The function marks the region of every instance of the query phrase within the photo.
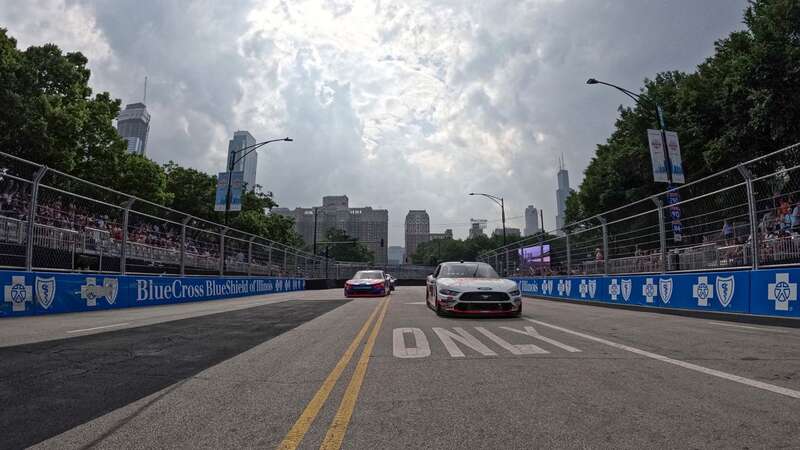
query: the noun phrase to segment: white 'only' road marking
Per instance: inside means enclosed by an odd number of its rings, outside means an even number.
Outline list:
[[[570,334],[646,357],[706,374],[736,382],[790,397],[800,399],[800,391],[782,387],[735,375],[702,366],[671,358],[611,341],[536,320],[527,318],[530,322]]]
[[[92,331],[109,328],[115,327],[119,327],[131,324],[127,322],[125,323],[121,323],[102,326],[95,327],[91,328],[75,330],[66,331],[68,334],[85,332]]]

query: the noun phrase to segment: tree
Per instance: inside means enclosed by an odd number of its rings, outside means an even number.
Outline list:
[[[800,70],[800,3],[794,0],[758,0],[751,2],[744,12],[746,30],[734,32],[716,43],[715,52],[692,73],[668,72],[659,74],[652,80],[645,80],[643,93],[665,107],[668,128],[679,133],[685,172],[689,181],[694,180],[800,141],[800,88]],[[567,222],[574,222],[626,204],[664,190],[666,186],[653,183],[645,129],[656,124],[652,107],[637,106],[633,108],[622,108],[613,133],[605,144],[599,145],[587,169],[581,187],[569,198],[567,206]],[[730,180],[719,178],[716,182],[730,185]],[[787,167],[800,161],[783,162]],[[710,190],[721,186],[703,186]]]
[[[120,101],[112,98],[108,93],[101,93],[91,97],[92,91],[88,84],[90,73],[87,67],[87,58],[78,52],[63,54],[56,45],[48,44],[39,47],[33,46],[24,51],[17,50],[15,39],[9,37],[5,29],[0,28],[0,105],[0,149],[59,170],[106,185],[116,176],[125,152],[124,144],[111,123],[120,111]]]
[[[420,243],[412,257],[413,264],[434,265],[446,261],[475,261],[480,253],[494,249],[503,245],[503,240],[502,236],[497,236],[489,237],[481,235],[476,237],[463,240],[457,239],[439,239]],[[512,236],[507,236],[507,243],[510,244],[522,239],[520,237]]]
[[[326,242],[331,244],[325,244],[328,250],[328,257],[341,261],[354,262],[374,262],[374,254],[362,243],[357,240],[359,239],[349,237],[345,231],[333,228],[326,231]]]

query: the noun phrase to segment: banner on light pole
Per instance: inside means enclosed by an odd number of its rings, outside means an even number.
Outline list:
[[[242,205],[243,171],[235,171],[230,174],[231,182],[231,198],[229,211],[241,211]],[[215,197],[215,206],[213,210],[223,212],[226,210],[228,184],[229,172],[220,172],[218,175]]]
[[[679,141],[677,133],[673,131],[665,131],[665,135],[667,144],[667,150],[671,164],[672,182],[681,184],[686,182],[682,166],[682,161]]]
[[[669,181],[666,164],[665,151],[660,130],[647,129],[647,131],[652,164],[654,181],[668,183]]]

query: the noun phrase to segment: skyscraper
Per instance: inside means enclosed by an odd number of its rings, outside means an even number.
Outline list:
[[[562,230],[565,224],[566,201],[570,192],[568,171],[566,170],[563,155],[559,160],[559,170],[557,173],[557,182],[558,186],[556,192],[556,207],[557,209],[556,224],[558,230]]]
[[[117,130],[121,137],[126,141],[127,149],[129,152],[141,155],[145,155],[148,135],[149,131],[150,116],[144,103],[133,103],[127,105],[117,118]]]
[[[406,259],[409,263],[411,258],[415,253],[419,244],[430,240],[430,219],[428,213],[424,210],[410,210],[406,216],[405,221],[405,239]]]
[[[257,159],[258,156],[257,151],[252,151],[236,163],[233,170],[243,172],[243,180],[246,185],[246,190],[251,192],[255,189],[256,181]],[[235,159],[241,158],[242,154],[241,150],[257,143],[255,139],[248,131],[235,131],[233,138],[229,141],[228,158],[226,161],[226,171],[230,160],[232,152],[236,152]]]
[[[524,236],[531,236],[539,232],[539,221],[538,210],[533,205],[529,205],[525,210],[525,223]]]

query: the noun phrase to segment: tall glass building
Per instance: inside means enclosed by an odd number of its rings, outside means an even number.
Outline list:
[[[117,130],[121,137],[126,141],[127,149],[129,152],[141,155],[145,155],[149,128],[150,116],[144,103],[135,103],[127,105],[117,118]]]
[[[256,172],[257,168],[258,150],[251,152],[236,163],[233,170],[243,172],[243,180],[246,185],[246,190],[251,192],[255,189],[256,183]],[[242,151],[242,150],[256,144],[255,138],[247,131],[235,131],[233,138],[229,141],[228,158],[226,161],[226,171],[230,160],[232,152],[236,152],[235,160],[239,158],[250,149]]]

